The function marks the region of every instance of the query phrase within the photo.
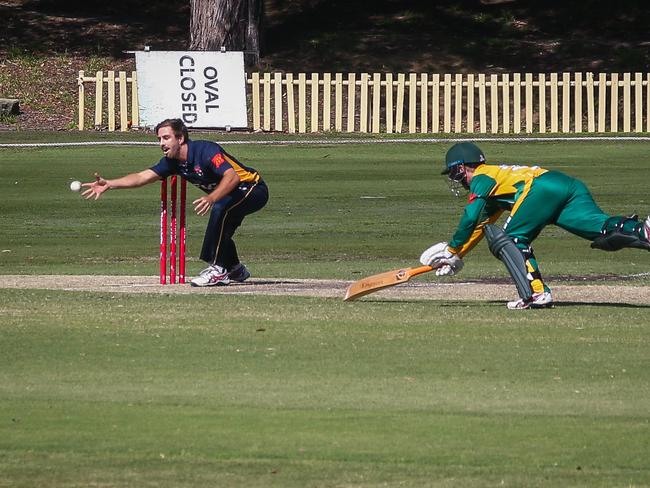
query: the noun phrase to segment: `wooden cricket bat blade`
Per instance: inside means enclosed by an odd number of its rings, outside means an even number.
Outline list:
[[[417,267],[403,268],[393,270],[370,276],[354,282],[347,288],[344,301],[351,301],[371,293],[409,281],[413,277],[433,270],[434,268],[430,266],[421,266]]]

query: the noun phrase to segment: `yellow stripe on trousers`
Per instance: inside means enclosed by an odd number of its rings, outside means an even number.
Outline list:
[[[243,202],[250,194],[257,185],[257,181],[254,185],[252,185],[248,191],[241,200],[231,207],[226,210],[222,219],[222,222],[220,230],[219,237],[215,253],[215,257],[213,263],[215,266],[219,251],[220,245],[222,241],[223,237],[224,230],[226,219],[227,221],[228,214],[231,210],[235,208]]]

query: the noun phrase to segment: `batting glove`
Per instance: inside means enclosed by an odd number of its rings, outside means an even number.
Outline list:
[[[420,262],[424,265],[428,265],[436,268],[436,275],[441,276],[451,276],[457,274],[462,268],[464,264],[461,258],[457,255],[451,252],[447,242],[440,242],[430,247],[424,251],[420,257]]]
[[[436,276],[452,276],[458,273],[463,268],[464,264],[463,260],[457,256],[455,254],[453,258],[449,259],[447,263],[436,269]]]
[[[420,257],[420,261],[423,265],[427,265],[431,266],[435,268],[441,259],[448,259],[452,257],[452,253],[448,251],[448,246],[447,242],[440,242],[428,248],[422,253]]]

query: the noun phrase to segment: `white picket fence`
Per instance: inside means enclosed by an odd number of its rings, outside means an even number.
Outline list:
[[[137,88],[137,73],[133,70],[129,75],[124,71],[107,71],[105,76],[104,71],[98,71],[92,76],[87,76],[83,70],[78,74],[78,129],[83,131],[87,127],[86,119],[94,106],[94,128],[115,131],[117,126],[122,131],[126,131],[133,127],[139,127],[139,106]],[[89,106],[89,111],[85,108]]]
[[[650,132],[650,73],[581,73],[460,74],[324,73],[250,73],[247,77],[247,91],[249,128],[256,131],[272,131],[293,133],[322,132],[399,133],[489,133],[493,134],[548,133],[613,133]],[[139,125],[136,73],[98,72],[89,77],[82,70],[79,74],[79,129],[84,130],[94,107],[94,127],[125,131]]]

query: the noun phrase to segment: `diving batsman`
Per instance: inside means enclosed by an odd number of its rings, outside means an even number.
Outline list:
[[[515,283],[519,299],[507,303],[507,309],[548,308],[554,306],[551,291],[544,281],[531,244],[547,224],[554,224],[580,237],[590,240],[592,248],[614,251],[624,248],[636,248],[650,251],[650,216],[641,223],[636,215],[626,216],[611,216],[601,211],[583,182],[558,171],[549,170],[536,166],[502,165],[487,164],[484,152],[475,144],[463,142],[453,145],[447,152],[443,174],[447,175],[452,193],[460,197],[465,189],[469,193],[468,202],[455,232],[450,241],[436,244],[425,250],[420,257],[421,264],[433,266],[438,276],[453,275],[462,270],[464,257],[484,236],[493,255],[502,261]],[[503,212],[510,212],[503,226],[494,225]]]

